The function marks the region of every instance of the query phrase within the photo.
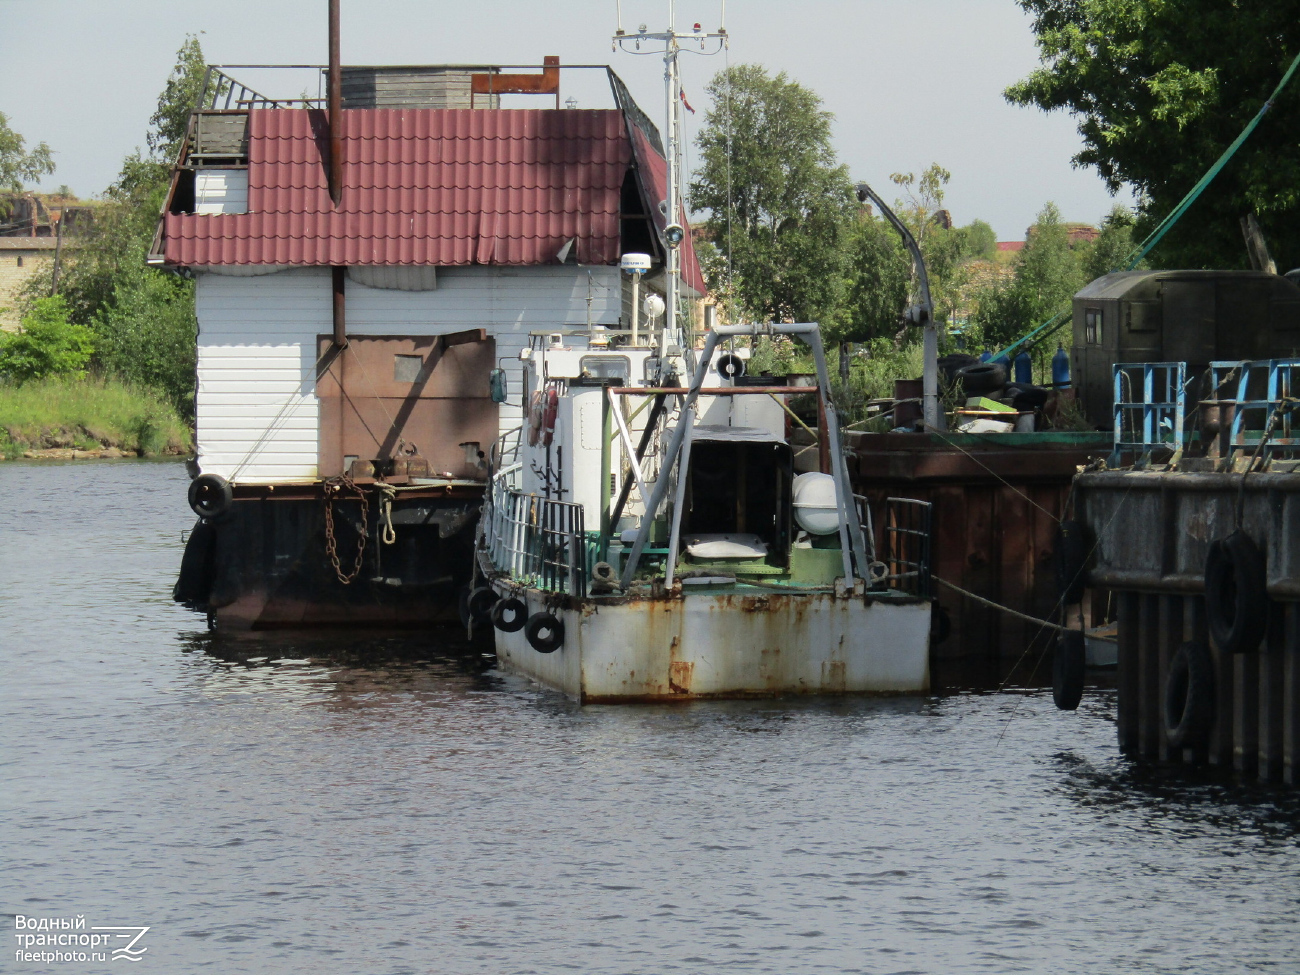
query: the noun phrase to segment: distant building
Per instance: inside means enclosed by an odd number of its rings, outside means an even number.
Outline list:
[[[91,224],[94,209],[71,198],[45,194],[25,193],[0,195],[0,275],[0,330],[15,330],[20,324],[19,307],[23,290],[29,279],[53,261],[58,244],[58,230],[61,222],[64,228],[63,246],[65,250],[79,246],[78,234],[83,233]]]

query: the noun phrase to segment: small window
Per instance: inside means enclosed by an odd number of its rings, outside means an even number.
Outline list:
[[[585,377],[605,379],[619,379],[626,383],[631,375],[630,359],[626,356],[604,355],[588,355],[581,357],[579,365],[581,374]]]
[[[16,260],[16,266],[20,268],[24,266],[24,260],[23,256],[19,255]]]
[[[394,356],[394,381],[402,383],[414,383],[419,381],[424,363],[423,356],[398,354]]]
[[[1088,345],[1100,345],[1103,341],[1103,314],[1101,309],[1087,308],[1084,315],[1085,331],[1085,340]]]

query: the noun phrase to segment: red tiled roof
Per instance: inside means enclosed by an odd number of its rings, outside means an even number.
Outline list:
[[[574,237],[578,263],[613,264],[620,258],[620,195],[632,154],[622,113],[611,110],[344,110],[343,119],[344,156],[342,202],[336,211],[328,194],[322,148],[328,146],[322,113],[298,109],[257,109],[250,113],[248,214],[166,214],[164,258],[170,264],[381,265],[553,264],[563,244]]]
[[[999,241],[996,245],[997,251],[1012,252],[1023,250],[1025,246],[1025,241]]]
[[[667,161],[653,147],[642,130],[632,126],[634,152],[638,167],[643,176],[648,194],[647,206],[655,226],[661,233],[667,225],[667,220],[657,204],[667,198]],[[707,292],[702,273],[694,247],[692,235],[688,233],[681,247],[680,270],[682,281],[702,296]],[[684,208],[679,212],[678,221],[683,228],[689,228]]]

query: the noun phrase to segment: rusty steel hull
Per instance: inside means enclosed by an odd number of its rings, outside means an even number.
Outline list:
[[[574,600],[565,606],[548,605],[544,592],[524,592],[530,614],[546,609],[562,620],[565,630],[564,645],[547,655],[534,650],[523,633],[495,631],[497,657],[505,669],[527,676],[585,703],[737,698],[801,694],[915,693],[929,689],[930,602],[912,599],[837,597],[830,593],[784,594],[691,594],[660,598]]]

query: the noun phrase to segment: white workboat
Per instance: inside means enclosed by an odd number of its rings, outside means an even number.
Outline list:
[[[719,349],[722,339],[762,333],[794,334],[810,343],[818,366],[818,394],[828,401],[828,379],[816,324],[714,327],[696,354],[690,386],[655,379],[664,361],[655,347],[590,347],[576,335],[537,336],[529,354],[530,422],[501,442],[480,526],[478,581],[467,606],[479,625],[492,625],[500,664],[585,702],[922,691],[929,685],[928,526],[917,502],[893,502],[886,534],[896,541],[886,563],[876,560],[868,512],[851,493],[833,409],[826,410],[832,472],[795,475],[786,426],[794,421],[786,401],[810,388],[745,385],[742,356]]]
[[[676,64],[682,47],[723,49],[727,31],[677,33],[671,1],[668,30],[658,33],[616,31],[614,44],[641,54],[662,44],[667,85],[665,198],[651,207],[657,255],[625,254],[621,265],[631,273],[630,331],[584,330],[535,333],[522,355],[527,423],[498,443],[479,529],[474,580],[463,607],[471,626],[492,626],[500,664],[585,702],[919,691],[929,688],[929,505],[891,498],[884,535],[890,547],[884,562],[876,559],[870,513],[851,490],[817,324],[707,325],[702,349],[684,326],[681,262],[688,234],[680,192],[681,94]],[[795,476],[790,424],[806,426],[788,402],[815,390],[745,380],[747,341],[777,334],[800,338],[812,348],[823,424],[822,469]],[[636,283],[647,270],[663,291],[648,298],[649,327],[639,331]]]

